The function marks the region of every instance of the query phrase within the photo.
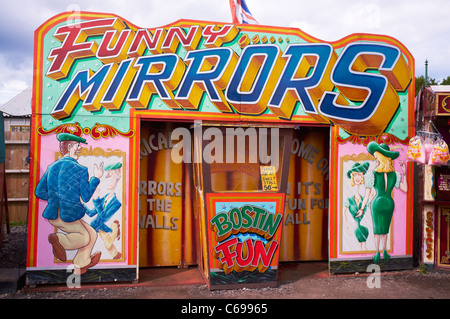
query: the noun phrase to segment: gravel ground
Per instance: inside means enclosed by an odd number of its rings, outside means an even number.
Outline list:
[[[276,288],[241,289],[221,290],[210,291],[206,285],[186,285],[157,287],[141,286],[114,287],[90,288],[85,286],[80,289],[57,291],[36,291],[25,288],[13,293],[0,295],[0,299],[187,299],[264,299],[417,299],[450,299],[450,272],[433,269],[423,273],[416,269],[391,273],[383,273],[380,277],[380,288],[369,288],[367,283],[369,277],[364,274],[350,276],[306,277],[287,282],[280,282]],[[11,234],[7,235],[0,249],[0,268],[16,268],[20,266],[25,266],[26,250],[26,226],[11,227]]]
[[[28,291],[23,289],[13,294],[2,295],[0,298],[13,299],[188,299],[303,299],[450,299],[450,274],[443,272],[433,271],[423,275],[413,271],[406,271],[393,274],[381,275],[380,288],[368,288],[367,283],[367,276],[356,276],[313,278],[305,278],[292,282],[280,282],[278,287],[272,288],[216,290],[210,291],[206,285],[190,285],[155,287],[140,286],[116,288],[87,288],[74,290],[39,292]]]
[[[11,233],[9,234],[5,233],[3,241],[0,247],[0,268],[20,268],[25,267],[26,263],[27,237],[27,225],[22,225],[18,226],[10,227]]]

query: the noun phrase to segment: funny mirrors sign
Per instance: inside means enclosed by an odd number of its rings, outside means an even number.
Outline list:
[[[44,65],[42,72],[46,82],[60,84],[46,113],[53,122],[66,120],[81,114],[92,115],[100,113],[122,116],[137,110],[146,111],[162,111],[169,116],[181,113],[187,116],[200,118],[204,112],[223,114],[227,120],[236,120],[248,117],[279,122],[307,119],[317,122],[337,125],[350,134],[377,135],[385,131],[402,105],[401,96],[409,90],[413,74],[411,66],[399,43],[389,37],[365,35],[351,36],[338,42],[324,43],[303,34],[300,30],[199,22],[181,21],[169,26],[150,29],[140,28],[119,17],[99,14],[74,22],[57,24],[46,36],[50,42],[43,57]]]

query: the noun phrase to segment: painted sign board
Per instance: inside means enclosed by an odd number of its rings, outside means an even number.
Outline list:
[[[254,284],[276,285],[280,243],[285,197],[283,193],[261,193],[252,195],[240,193],[208,193],[206,197],[207,222],[209,226],[207,239],[209,252],[209,283],[210,287],[230,286],[243,285],[248,287]]]
[[[338,160],[336,171],[331,174],[339,174],[339,183],[336,189],[330,188],[331,193],[335,192],[337,199],[331,204],[330,218],[330,273],[343,273],[351,271],[366,272],[369,265],[377,263],[381,270],[408,269],[412,267],[413,206],[411,192],[412,185],[410,173],[407,169],[406,154],[408,140],[400,141],[389,134],[375,139],[359,139],[359,143],[338,138],[340,145],[337,156]]]
[[[450,242],[450,208],[447,206],[440,206],[438,209],[437,233],[439,237],[437,238],[436,251],[436,266],[440,268],[450,269],[450,248],[449,250]]]
[[[237,25],[189,21],[180,21],[169,26],[151,29],[140,28],[121,18],[106,14],[80,13],[81,21],[70,21],[70,14],[62,14],[49,21],[37,33],[39,43],[37,55],[38,71],[43,81],[38,83],[42,97],[51,98],[41,111],[54,125],[78,116],[102,115],[114,118],[151,111],[165,117],[205,119],[207,115],[229,121],[247,120],[279,122],[305,121],[337,125],[350,134],[378,135],[390,128],[394,115],[409,102],[400,99],[410,86],[412,75],[411,62],[398,41],[385,36],[357,34],[333,43],[324,43],[296,29]]]
[[[436,100],[436,115],[443,116],[441,115],[446,115],[446,116],[450,115],[450,95],[447,93],[437,93]]]
[[[90,247],[80,265],[85,279],[97,271],[92,280],[108,280],[105,274],[114,270],[119,278],[135,278],[138,265],[139,189],[140,124],[143,119],[192,122],[196,120],[235,123],[269,123],[273,125],[316,125],[331,126],[330,180],[339,184],[330,194],[330,215],[333,222],[341,211],[340,200],[343,178],[341,158],[354,152],[350,145],[337,140],[353,141],[352,137],[389,135],[403,141],[413,134],[414,59],[398,40],[382,35],[354,34],[334,42],[324,42],[297,29],[256,25],[239,25],[214,22],[181,20],[165,26],[144,29],[114,14],[83,12],[73,16],[70,11],[52,17],[35,31],[33,100],[32,104],[29,230],[27,272],[31,281],[40,282],[66,280],[68,267],[75,267],[80,243],[69,245],[63,235],[64,225],[53,223],[53,216],[45,213],[49,206],[52,210],[63,198],[54,199],[42,192],[44,179],[55,189],[54,181],[47,177],[66,155],[61,150],[61,140],[68,140],[66,133],[78,136],[77,148],[73,150],[74,167],[81,168],[78,181],[90,189],[76,205],[84,215],[78,220],[81,225],[99,226],[106,235],[85,226]],[[108,213],[86,213],[95,206],[93,201],[104,197],[116,199],[117,211]],[[340,236],[332,221],[331,258],[338,258],[335,239]],[[400,198],[399,209],[409,209],[411,186],[405,198]],[[410,183],[412,174],[409,170],[407,176]]]

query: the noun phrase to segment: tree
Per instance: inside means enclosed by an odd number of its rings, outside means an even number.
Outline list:
[[[450,76],[447,76],[449,77],[443,79],[443,81],[439,84],[442,85],[450,85]]]
[[[419,93],[420,89],[425,86],[425,78],[422,74],[421,76],[415,78],[415,96]],[[437,81],[433,78],[428,78],[428,81],[427,86],[432,85],[438,85]],[[450,75],[447,79],[450,81]]]

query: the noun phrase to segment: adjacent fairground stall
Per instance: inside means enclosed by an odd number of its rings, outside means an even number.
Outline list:
[[[420,223],[420,236],[419,255],[420,261],[423,265],[444,269],[450,269],[450,169],[448,165],[449,157],[448,143],[450,142],[450,86],[432,86],[423,88],[417,97],[417,134],[411,140],[408,152],[408,158],[417,165],[416,171],[419,178],[417,193],[417,197],[419,205],[418,219]]]
[[[330,273],[366,272],[375,263],[382,271],[412,268],[413,198],[413,164],[406,161],[407,145],[414,132],[414,58],[398,40],[384,35],[354,34],[334,42],[324,42],[293,28],[183,20],[161,27],[143,28],[112,14],[81,12],[75,21],[71,13],[62,13],[48,20],[35,33],[33,106],[31,148],[31,170],[27,278],[29,284],[62,283],[81,278],[81,282],[136,281],[142,268],[197,266],[210,289],[246,286],[276,286],[280,262],[328,261]]]

